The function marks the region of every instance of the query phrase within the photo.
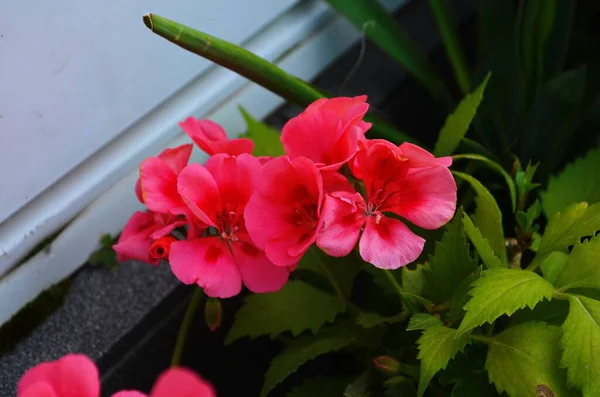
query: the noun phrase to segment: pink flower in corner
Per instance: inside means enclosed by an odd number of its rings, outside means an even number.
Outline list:
[[[100,397],[100,386],[98,370],[93,362],[87,357],[83,355],[69,354],[56,361],[42,363],[28,370],[19,381],[17,389],[17,397]]]
[[[357,193],[337,192],[326,197],[322,212],[322,221],[317,238],[317,245],[325,252],[332,256],[345,256],[352,250],[360,237],[359,248],[362,259],[380,268],[395,269],[413,261],[421,254],[424,244],[424,239],[416,235],[400,220],[386,216],[387,212],[400,216],[425,229],[435,229],[441,227],[452,218],[456,205],[456,184],[446,164],[450,165],[447,160],[437,159],[424,150],[413,145],[405,146],[403,150],[392,145],[375,143],[357,153],[353,169],[355,176],[360,175],[366,191],[366,198]]]
[[[245,153],[251,154],[254,148],[254,144],[252,140],[246,138],[228,139],[225,131],[220,125],[210,120],[202,120],[189,117],[179,124],[183,130],[198,146],[202,150],[210,156],[220,153],[232,155],[237,155]]]
[[[191,371],[183,368],[173,368],[164,372],[157,380],[149,396],[143,393],[135,391],[122,391],[115,394],[111,397],[216,397],[216,394],[211,384],[210,384]]]
[[[281,139],[286,152],[292,159],[301,156],[306,157],[316,163],[319,167],[335,171],[354,156],[358,147],[358,142],[364,139],[365,132],[370,128],[371,124],[362,120],[369,106],[366,102],[367,97],[363,95],[354,98],[342,97],[330,99],[324,98],[316,101],[305,109],[301,114],[287,122],[283,128]]]
[[[246,226],[255,245],[265,251],[268,258],[278,266],[289,266],[297,263],[316,238],[316,233],[319,221],[324,191],[322,176],[314,163],[307,158],[299,157],[292,159],[288,157],[280,157],[269,161],[263,168],[256,192],[250,199],[245,211]]]
[[[178,180],[178,190],[191,212],[198,220],[210,226],[209,230],[215,232],[204,237],[174,242],[170,248],[169,258],[172,270],[178,279],[186,284],[199,284],[209,296],[223,298],[234,296],[240,292],[242,283],[254,292],[271,292],[279,290],[288,279],[289,269],[275,266],[260,249],[253,244],[246,230],[244,218],[244,209],[257,184],[261,168],[259,160],[248,154],[233,156],[218,154],[210,157],[205,166],[198,164],[188,165],[180,174]]]
[[[98,370],[94,362],[85,355],[75,354],[69,354],[55,361],[42,363],[28,370],[19,381],[17,388],[17,397],[100,397],[100,383]],[[173,368],[164,372],[157,380],[149,396],[137,391],[123,391],[116,393],[112,397],[216,397],[216,393],[211,385],[191,371],[183,368]]]
[[[161,259],[168,259],[168,249],[166,237],[176,228],[188,223],[182,216],[178,216],[167,214],[161,214],[148,211],[149,212],[136,212],[132,215],[119,238],[118,243],[113,246],[119,261],[138,260],[157,266]],[[163,250],[161,256],[157,242],[162,242],[161,245]]]

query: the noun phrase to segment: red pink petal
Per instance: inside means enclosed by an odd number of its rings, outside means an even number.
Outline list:
[[[367,220],[366,226],[359,243],[360,254],[365,261],[370,263],[379,268],[386,269],[396,269],[412,262],[418,258],[424,247],[425,240],[415,234],[405,225],[399,220],[387,217],[378,218],[374,216],[369,216]]]
[[[357,192],[353,195],[348,194],[344,195],[345,200],[340,197],[326,196],[321,217],[321,225],[318,232],[316,242],[318,247],[330,256],[341,257],[348,255],[356,245],[362,228],[366,221],[365,211],[361,209],[352,201],[356,200],[361,201],[364,209],[364,200]]]
[[[184,284],[196,284],[203,288],[206,294],[211,297],[226,298],[237,295],[241,291],[242,281],[240,273],[235,263],[229,247],[225,241],[218,237],[205,237],[192,240],[178,241],[171,244],[169,258],[172,271],[177,278]]]
[[[279,291],[287,281],[289,276],[289,270],[284,267],[276,266],[269,260],[264,252],[245,242],[241,242],[233,245],[233,254],[241,274],[244,285],[251,291],[255,293],[264,293]]]
[[[252,153],[254,148],[254,143],[248,138],[228,139],[226,133],[220,125],[210,120],[198,120],[193,117],[189,117],[179,124],[183,130],[198,146],[202,150],[210,156],[220,153],[232,155],[238,155],[244,153]]]
[[[219,188],[213,176],[203,165],[193,163],[187,166],[179,175],[177,183],[178,191],[185,203],[196,217],[205,224],[212,226],[216,226],[216,218],[222,207],[221,198]]]
[[[210,384],[191,371],[183,368],[172,368],[160,375],[155,384],[149,397],[216,397],[216,393]]]
[[[177,190],[177,175],[173,170],[163,159],[156,157],[152,157],[143,161],[140,166],[140,181],[142,198],[144,203],[149,210],[156,212],[178,214],[185,210],[185,205]]]

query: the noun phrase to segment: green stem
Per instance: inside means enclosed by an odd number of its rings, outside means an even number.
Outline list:
[[[346,297],[334,276],[324,262],[319,259],[317,261],[327,276],[331,285],[335,289],[336,293],[343,301],[347,301]]]
[[[189,303],[181,326],[177,338],[171,361],[171,367],[176,367],[180,365],[181,358],[186,339],[190,329],[194,317],[198,307],[201,302],[204,295],[203,289],[197,287],[194,292],[190,302]]]
[[[470,76],[463,52],[461,48],[455,24],[451,17],[451,13],[448,4],[447,0],[429,0],[430,5],[446,49],[447,55],[451,63],[459,86],[463,94],[468,94],[470,90]]]
[[[482,343],[489,345],[493,342],[493,338],[491,337],[480,335],[470,335],[471,339],[475,340]]]

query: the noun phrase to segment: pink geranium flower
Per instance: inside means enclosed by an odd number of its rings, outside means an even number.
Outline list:
[[[263,166],[261,177],[256,191],[249,201],[245,212],[246,226],[255,245],[265,251],[269,259],[278,266],[289,266],[297,263],[315,240],[319,222],[324,193],[335,190],[350,190],[351,188],[347,180],[337,172],[321,172],[312,161],[304,157],[291,158],[287,157],[280,157],[272,160]]]
[[[352,172],[363,181],[366,197],[358,193],[336,192],[326,197],[322,212],[322,220],[317,238],[317,245],[325,252],[332,256],[345,256],[353,249],[360,237],[359,250],[363,259],[380,268],[395,269],[413,261],[421,254],[424,244],[424,239],[416,235],[401,221],[384,214],[391,213],[404,218],[416,225],[426,229],[435,229],[441,227],[452,218],[456,205],[456,183],[447,167],[451,163],[446,159],[436,159],[426,151],[413,145],[407,145],[399,148],[389,144],[375,143],[369,145],[357,153]]]
[[[113,246],[119,261],[138,260],[149,263],[156,266],[160,263],[160,259],[168,259],[168,250],[159,257],[156,242],[163,239],[161,243],[163,248],[166,248],[164,237],[170,237],[169,235],[175,228],[188,224],[184,217],[168,214],[162,214],[148,211],[146,212],[135,212],[129,220],[119,238],[118,243]]]
[[[93,361],[84,355],[74,354],[69,354],[55,361],[42,363],[28,370],[19,381],[17,388],[17,397],[100,397],[100,383],[98,370]],[[166,371],[158,379],[149,397],[217,397],[211,385],[192,372],[182,368],[174,368]],[[113,397],[148,397],[144,394],[136,391],[122,391],[113,395]]]
[[[172,270],[179,280],[186,284],[199,284],[209,296],[224,298],[233,296],[240,293],[242,282],[253,292],[271,292],[279,290],[288,279],[289,270],[274,265],[261,250],[256,247],[248,235],[244,220],[244,209],[258,182],[261,166],[258,159],[248,154],[233,156],[218,154],[209,159],[205,166],[198,164],[188,165],[180,174],[178,180],[178,190],[193,215],[213,231],[207,236],[173,243],[170,248],[169,258]]]
[[[281,139],[285,150],[290,158],[306,157],[314,162],[321,168],[336,170],[353,157],[358,147],[358,142],[364,139],[364,134],[371,125],[362,120],[369,107],[365,95],[352,98],[344,97],[329,99],[324,98],[316,101],[305,109],[301,114],[287,122],[283,128]]]
[[[202,150],[210,156],[220,153],[232,155],[238,155],[244,153],[252,154],[254,148],[254,144],[252,140],[246,138],[228,139],[225,131],[220,125],[212,121],[196,119],[193,117],[189,117],[179,124],[183,130],[198,146]]]

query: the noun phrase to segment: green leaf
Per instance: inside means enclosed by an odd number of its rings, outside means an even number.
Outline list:
[[[255,119],[241,106],[238,107],[246,123],[246,134],[242,135],[252,140],[255,146],[253,153],[254,156],[267,156],[276,157],[284,154],[284,150],[280,138],[280,132],[264,123]]]
[[[554,287],[540,276],[533,272],[513,269],[495,268],[484,271],[481,278],[475,281],[471,292],[472,298],[465,306],[466,313],[458,330],[458,334],[462,335],[474,328],[487,322],[491,323],[503,314],[511,315],[517,310],[527,306],[531,308],[544,299],[551,299]]]
[[[393,316],[382,316],[381,314],[370,312],[360,312],[357,317],[357,324],[365,328],[372,328],[380,325],[389,324],[405,321],[406,317],[403,313]]]
[[[435,302],[440,303],[450,300],[458,284],[477,268],[477,261],[470,257],[469,248],[463,229],[462,216],[462,209],[459,209],[453,220],[449,224],[446,231],[442,237],[441,241],[436,242],[435,251],[434,255],[430,256],[424,275],[428,286],[425,295],[430,298]]]
[[[473,244],[485,266],[488,268],[493,268],[502,267],[502,263],[493,251],[487,239],[484,238],[478,228],[473,223],[470,217],[465,212],[463,215],[463,226],[466,234]]]
[[[300,261],[297,270],[308,270],[317,274],[326,279],[329,279],[329,273],[333,276],[345,296],[350,296],[355,278],[359,273],[361,269],[361,265],[365,262],[354,252],[343,258],[337,258],[328,256],[313,245],[305,254]],[[382,273],[378,268],[375,273]]]
[[[470,94],[466,95],[464,99],[459,104],[453,113],[448,116],[440,132],[433,152],[436,157],[451,155],[459,145],[462,139],[466,134],[477,111],[477,109],[483,97],[484,91],[490,77],[489,73],[481,84]]]
[[[558,251],[566,251],[568,247],[580,241],[581,237],[592,236],[600,229],[600,203],[589,206],[584,202],[582,203],[574,203],[561,212],[557,212],[549,221],[544,233],[536,256],[532,265],[541,263],[551,252]]]
[[[569,383],[582,389],[584,396],[600,396],[600,302],[581,296],[569,296],[570,309],[568,317],[562,327],[563,333],[561,343],[563,350],[561,361],[561,366],[567,369]]]
[[[367,370],[345,388],[343,396],[346,397],[369,397],[370,395],[369,391],[370,387],[370,374]]]
[[[441,326],[431,327],[424,330],[423,334],[417,342],[419,349],[418,357],[421,361],[421,371],[418,388],[418,396],[421,397],[430,381],[437,372],[445,368],[450,360],[459,352],[463,350],[470,341],[470,335],[458,336],[456,329]]]
[[[286,397],[326,397],[341,396],[350,381],[348,378],[329,378],[317,377],[315,378],[311,378],[306,380],[300,385],[292,387],[290,391],[286,395]]]
[[[597,174],[600,163],[600,147],[595,149],[588,151],[585,156],[566,166],[561,173],[556,176],[550,178],[547,190],[541,194],[544,212],[549,217],[566,208],[570,203],[579,202],[586,202],[590,204],[594,204],[600,202],[600,179]]]
[[[307,362],[321,355],[342,349],[354,342],[354,334],[347,332],[342,332],[338,334],[331,333],[325,337],[316,337],[308,335],[293,342],[282,352],[273,359],[269,368],[265,375],[265,381],[260,396],[265,397],[280,383],[297,370],[301,366]]]
[[[426,288],[426,284],[425,271],[426,266],[421,265],[417,265],[414,270],[411,270],[407,267],[403,267],[401,271],[401,284],[405,292],[411,294],[418,296],[422,296],[423,292]],[[423,302],[419,299],[407,298],[415,305],[421,305]],[[397,276],[398,272],[391,272]]]
[[[454,323],[463,318],[465,313],[464,307],[470,299],[470,292],[472,283],[481,277],[482,272],[482,268],[480,265],[473,273],[468,276],[459,284],[454,293],[450,305],[450,310],[447,321]]]
[[[492,338],[489,347],[486,365],[489,377],[500,393],[504,391],[510,396],[533,396],[545,387],[553,393],[548,395],[564,397],[573,395],[572,391],[567,387],[565,372],[559,368],[560,354],[559,342],[561,337],[560,327],[551,326],[538,322],[528,322],[506,329]]]
[[[509,189],[509,190],[513,212],[516,210],[517,200],[517,189],[514,181],[510,174],[498,163],[482,155],[478,154],[460,154],[452,156],[452,160],[472,160],[481,162],[489,168],[499,174],[505,181]]]
[[[345,304],[337,297],[332,296],[301,281],[291,280],[279,291],[274,293],[249,295],[244,305],[236,314],[236,319],[226,339],[227,345],[242,337],[247,336],[254,338],[263,335],[268,335],[273,338],[284,332],[289,331],[295,336],[306,330],[310,330],[315,334],[325,323],[334,321],[337,314],[345,311]]]
[[[553,299],[549,301],[545,300],[540,302],[532,309],[527,307],[516,312],[510,317],[510,325],[513,325],[533,321],[541,321],[547,324],[552,325],[561,326],[564,322],[568,314],[569,308],[568,302],[564,300]]]
[[[289,101],[304,107],[321,98],[331,96],[308,83],[286,72],[274,64],[237,45],[191,28],[155,14],[148,14],[143,16],[144,23],[152,32],[185,49],[237,73]],[[407,141],[415,141],[401,131],[372,114],[365,115],[365,121],[374,122],[369,132],[396,142]]]
[[[443,326],[442,322],[439,318],[429,314],[425,313],[415,313],[411,318],[407,327],[407,331],[420,330],[425,330],[432,327]]]
[[[348,19],[379,47],[399,63],[422,84],[430,91],[434,98],[439,98],[444,84],[426,57],[397,22],[392,15],[385,10],[376,0],[355,0],[351,1],[341,0],[327,0],[329,4]]]
[[[600,289],[600,237],[596,237],[580,244],[576,244],[569,256],[567,263],[559,274],[555,283],[556,287],[562,290],[566,290],[576,288],[593,288]]]
[[[480,230],[481,234],[489,243],[496,256],[499,257],[504,267],[507,267],[507,259],[502,222],[502,214],[495,199],[489,191],[475,178],[467,174],[453,171],[454,175],[470,183],[477,195],[475,202],[477,207],[475,213],[472,217],[473,223]]]
[[[569,255],[563,252],[556,251],[551,253],[542,263],[540,267],[542,271],[543,277],[550,283],[554,285],[562,272],[569,259]]]

